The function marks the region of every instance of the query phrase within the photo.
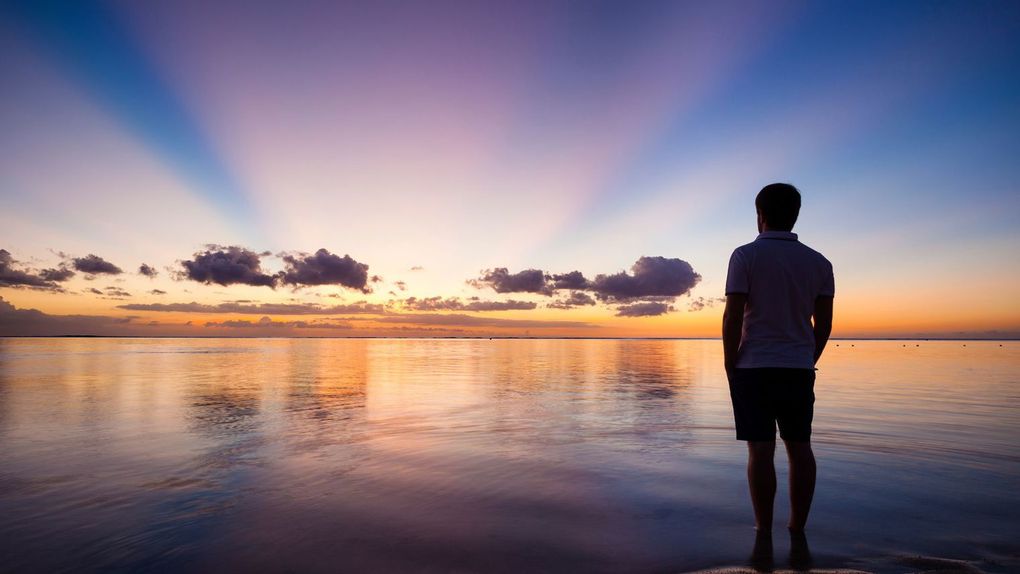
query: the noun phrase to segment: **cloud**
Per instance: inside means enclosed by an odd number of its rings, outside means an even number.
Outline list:
[[[524,292],[552,295],[552,286],[547,283],[547,275],[539,269],[528,269],[512,274],[505,268],[497,268],[489,270],[483,270],[481,276],[476,279],[469,280],[468,283],[477,288],[489,287],[498,293],[507,293]]]
[[[557,274],[530,268],[513,274],[505,268],[496,268],[483,271],[480,277],[467,282],[477,288],[489,287],[499,293],[528,292],[551,296],[562,290],[571,289],[570,297],[548,304],[547,308],[566,309],[578,306],[596,304],[596,299],[604,303],[634,303],[618,309],[618,316],[644,316],[661,314],[674,309],[669,305],[678,297],[687,294],[700,282],[701,278],[686,261],[676,258],[642,256],[631,266],[631,274],[624,271],[612,274],[600,274],[590,281],[579,271]]]
[[[415,265],[415,266],[410,267],[410,271],[415,272],[420,271],[424,271],[424,267],[419,265]]]
[[[184,270],[181,274],[183,278],[206,284],[217,284],[225,286],[235,284],[275,287],[278,277],[264,273],[261,267],[260,254],[239,246],[220,246],[211,244],[206,246],[206,250],[194,253],[192,260],[179,262]]]
[[[131,322],[132,317],[120,317],[77,315],[50,315],[36,309],[19,309],[0,297],[0,336],[50,336],[73,335],[96,335],[111,334]]]
[[[285,304],[268,303],[254,304],[231,302],[213,305],[194,302],[186,303],[155,303],[118,305],[118,308],[136,311],[201,313],[208,314],[267,314],[290,315],[325,315],[348,314],[386,314],[385,306],[381,304],[373,304],[362,301],[356,303],[325,306],[307,303]]]
[[[100,290],[96,288],[89,288],[84,291],[86,292],[102,296],[103,295],[104,295],[103,291]]]
[[[510,319],[474,316],[455,313],[447,314],[436,314],[419,313],[415,314],[406,314],[392,315],[370,320],[380,323],[416,324],[433,325],[451,325],[471,327],[506,327],[529,328],[597,328],[597,325],[585,322],[573,321],[551,321],[520,319]]]
[[[650,301],[640,302],[627,305],[622,305],[616,308],[617,311],[616,316],[625,317],[633,317],[654,316],[661,315],[674,310],[673,306],[666,303]]]
[[[591,290],[595,292],[597,298],[604,301],[626,301],[654,297],[675,297],[686,294],[701,280],[701,276],[695,272],[688,262],[676,258],[654,257],[640,257],[631,269],[632,275],[625,272],[608,275],[597,275],[592,282]]]
[[[0,248],[0,287],[25,287],[60,290],[60,286],[56,283],[69,279],[75,273],[67,269],[47,269],[37,273],[27,268],[17,268],[18,263],[8,251]]]
[[[725,303],[726,299],[724,298],[711,298],[699,297],[692,300],[688,305],[688,312],[695,312],[700,311],[706,308],[711,308],[718,304]]]
[[[311,255],[304,253],[281,255],[287,268],[282,275],[282,283],[296,286],[319,285],[339,285],[367,293],[371,290],[367,287],[368,277],[368,265],[356,261],[348,255],[341,257],[331,253],[325,249],[320,249]],[[377,276],[373,276],[371,280],[376,281],[380,280]]]
[[[63,282],[68,280],[75,275],[75,271],[62,266],[58,268],[43,269],[39,272],[39,276],[48,281],[59,282]]]
[[[105,288],[105,294],[113,297],[120,298],[131,297],[130,293],[118,287],[111,286]]]
[[[148,265],[149,264],[142,263],[139,267],[138,274],[151,278],[157,277],[158,272],[155,268]]]
[[[568,273],[548,275],[547,279],[551,281],[553,289],[584,289],[589,287],[589,282],[580,271],[573,271]]]
[[[573,291],[568,298],[553,302],[546,305],[548,308],[563,309],[568,309],[579,306],[596,305],[596,300],[588,294],[581,291]]]
[[[219,322],[209,322],[205,323],[204,327],[221,328],[264,328],[287,329],[353,329],[352,325],[348,323],[338,322],[317,322],[295,321],[273,321],[269,316],[263,316],[259,321],[239,320],[231,320]]]
[[[488,301],[472,298],[465,302],[457,298],[443,298],[439,296],[424,298],[409,297],[400,303],[406,308],[417,311],[475,311],[479,312],[486,311],[527,310],[535,309],[538,305],[533,302],[513,300],[503,301]]]
[[[150,294],[157,295],[163,295],[167,294],[167,292],[159,289],[153,289],[149,291]]]
[[[123,273],[122,269],[98,256],[93,254],[90,254],[84,257],[73,258],[71,264],[75,270],[91,275],[107,274],[116,275]]]
[[[404,281],[395,281],[394,284],[400,291],[405,291],[407,287],[406,286],[406,282]]]

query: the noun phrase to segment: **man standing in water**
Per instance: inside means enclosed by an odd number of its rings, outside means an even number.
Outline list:
[[[736,424],[736,437],[748,443],[748,483],[758,532],[771,533],[776,482],[774,460],[776,425],[788,453],[791,509],[788,527],[793,534],[802,533],[807,521],[815,486],[816,466],[810,442],[814,397],[815,366],[831,333],[834,289],[832,266],[824,256],[799,242],[792,230],[801,206],[801,195],[793,185],[778,183],[764,187],[755,199],[759,234],[754,242],[738,247],[731,256],[726,284],[727,301],[723,321],[724,356]]]

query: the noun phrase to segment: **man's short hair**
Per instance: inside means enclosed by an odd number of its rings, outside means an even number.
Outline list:
[[[801,197],[797,188],[790,184],[784,183],[774,183],[764,187],[758,194],[755,201],[756,208],[762,215],[769,228],[784,231],[791,231],[798,217],[801,204]]]

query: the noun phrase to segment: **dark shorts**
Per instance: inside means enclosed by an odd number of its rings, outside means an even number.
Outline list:
[[[737,440],[752,441],[775,441],[777,422],[782,439],[790,441],[806,441],[810,439],[813,415],[815,370],[809,369],[775,368],[751,368],[747,369],[732,369],[729,373],[729,385],[735,420]]]

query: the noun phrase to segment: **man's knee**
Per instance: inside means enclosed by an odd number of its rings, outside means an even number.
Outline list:
[[[808,456],[812,455],[812,449],[810,441],[784,441],[787,452],[792,456]]]
[[[750,458],[755,460],[764,459],[773,459],[776,445],[775,441],[748,441],[748,450]]]

